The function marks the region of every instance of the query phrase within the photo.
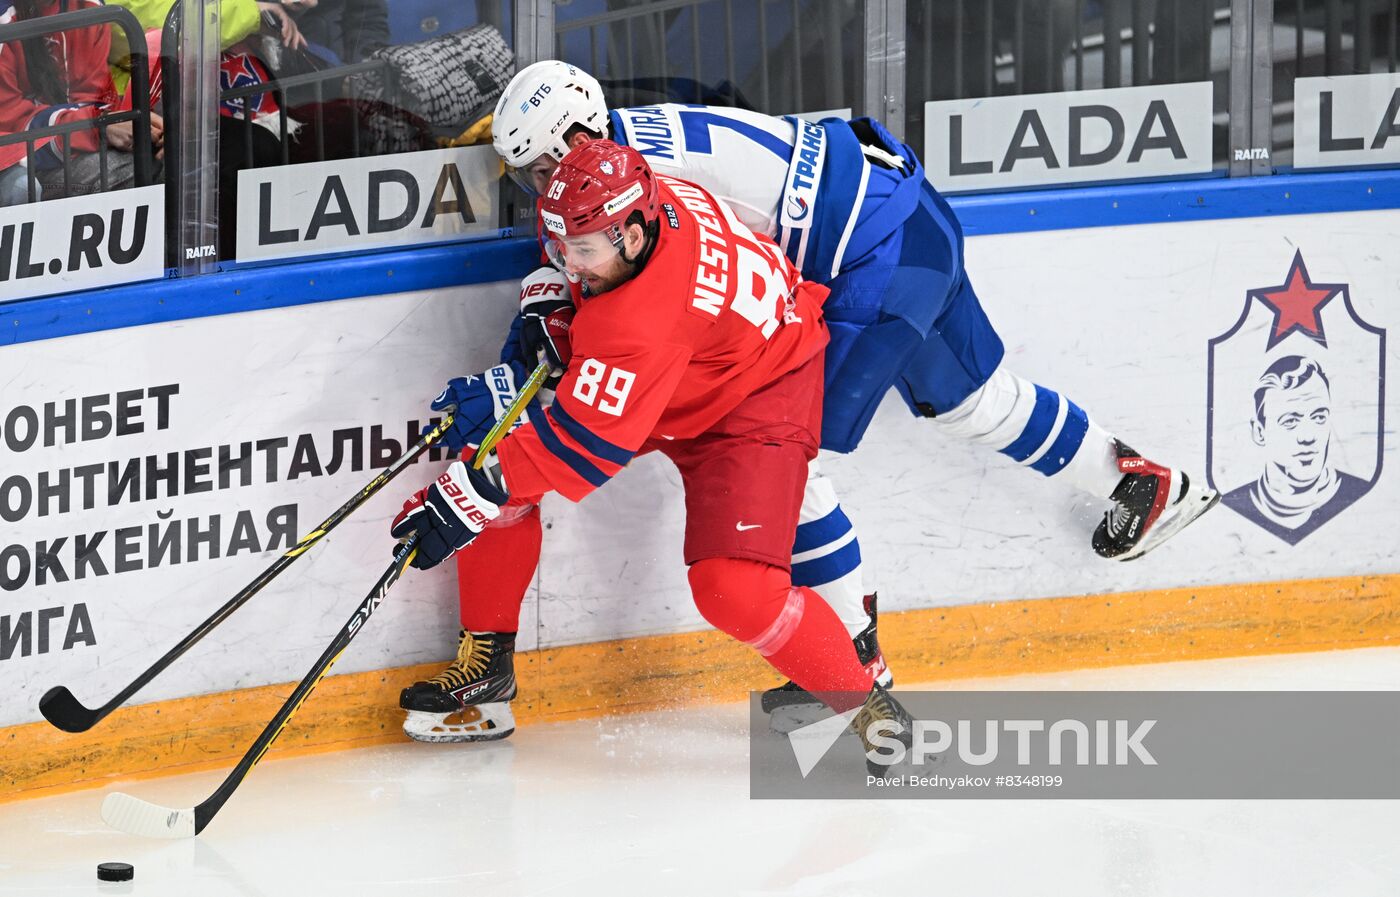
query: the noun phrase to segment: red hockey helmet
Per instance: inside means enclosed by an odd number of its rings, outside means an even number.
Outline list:
[[[655,176],[643,157],[634,149],[605,139],[586,143],[567,154],[554,172],[540,201],[540,214],[548,234],[569,244],[573,238],[602,233],[610,245],[621,246],[624,223],[634,211],[640,211],[645,223],[653,222],[659,214],[659,192]]]

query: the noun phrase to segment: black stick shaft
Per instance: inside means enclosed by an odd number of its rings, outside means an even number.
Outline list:
[[[262,758],[288,722],[346,649],[374,612],[415,555],[418,536],[414,534],[404,541],[396,551],[392,562],[337,635],[240,761],[211,796],[195,808],[195,834],[201,832],[229,799],[253,768]]]
[[[204,829],[266,753],[288,722],[343,653],[374,612],[416,554],[418,538],[416,532],[403,542],[396,551],[392,562],[341,630],[235,767],[211,796],[195,808],[195,835]],[[541,364],[526,382],[516,399],[482,440],[475,463],[478,468],[487,454],[510,429],[522,411],[539,389],[549,373],[548,364]],[[439,429],[444,429],[451,419],[451,415]]]
[[[86,731],[129,699],[257,594],[297,559],[378,492],[442,436],[453,422],[453,414],[449,411],[440,423],[400,457],[266,569],[103,706],[94,711],[77,704],[75,699],[63,699],[54,693],[68,691],[62,686],[52,689],[40,700],[40,711],[55,727],[72,732]]]

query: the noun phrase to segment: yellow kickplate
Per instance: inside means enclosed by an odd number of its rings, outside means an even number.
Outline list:
[[[961,605],[882,614],[879,633],[883,650],[899,682],[913,682],[1272,653],[1314,651],[1400,644],[1400,575],[1394,574]],[[237,760],[295,687],[290,683],[123,708],[88,733],[66,734],[43,722],[0,729],[0,801],[101,785],[109,780],[226,767]],[[515,658],[521,693],[511,708],[519,724],[646,710],[692,703],[740,700],[748,691],[775,685],[780,679],[751,649],[718,633],[709,631],[646,637],[525,652]],[[397,698],[402,687],[440,672],[445,662],[326,678],[293,719],[271,750],[271,758],[406,740]]]

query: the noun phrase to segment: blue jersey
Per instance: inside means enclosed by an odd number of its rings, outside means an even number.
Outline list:
[[[636,148],[657,171],[694,181],[727,203],[747,226],[776,240],[806,279],[828,284],[843,271],[869,261],[870,255],[916,211],[925,172],[916,155],[869,119],[864,128],[875,138],[863,144],[849,122],[832,117],[815,124],[792,116],[776,117],[741,109],[701,105],[663,104],[611,110],[612,139]],[[960,246],[962,235],[950,210],[946,214],[946,241]],[[960,251],[948,254],[949,280],[957,277]],[[872,177],[872,171],[883,165],[898,176]],[[873,144],[878,155],[873,161],[866,148]]]
[[[694,181],[725,202],[751,230],[772,237],[807,279],[828,285],[832,291],[822,310],[832,337],[827,353],[822,447],[848,452],[858,444],[886,391],[895,386],[915,413],[927,415],[950,411],[985,382],[1001,361],[1002,345],[984,314],[963,268],[963,234],[952,210],[927,181],[917,156],[872,119],[807,121],[724,107],[659,103],[610,111],[612,139],[635,147],[658,172]]]

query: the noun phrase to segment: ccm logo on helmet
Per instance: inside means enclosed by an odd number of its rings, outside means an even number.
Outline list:
[[[449,473],[444,473],[438,480],[438,484],[444,493],[450,497],[458,509],[465,518],[483,527],[491,520],[471,501],[453,481]]]

